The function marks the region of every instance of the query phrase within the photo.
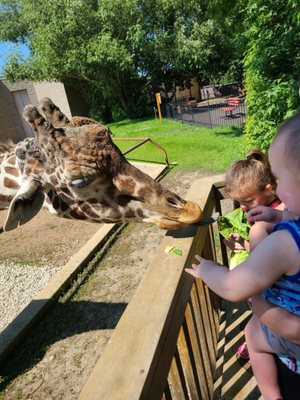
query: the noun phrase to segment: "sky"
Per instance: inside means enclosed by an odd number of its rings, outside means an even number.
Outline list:
[[[24,56],[30,55],[29,54],[29,50],[27,46],[25,45],[18,45],[18,46],[12,43],[8,42],[0,42],[0,76],[3,75],[3,70],[4,64],[8,56],[8,54],[10,51],[17,52],[18,50],[19,49]]]

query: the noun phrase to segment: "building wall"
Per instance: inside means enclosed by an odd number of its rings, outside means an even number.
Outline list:
[[[21,121],[10,90],[7,85],[5,81],[0,81],[0,141],[4,141],[10,139],[17,143],[20,140],[25,137],[25,135]]]
[[[24,81],[15,83],[11,83],[4,79],[0,79],[0,141],[5,141],[7,138],[17,142],[23,139],[27,136],[32,136],[26,132],[27,126],[22,117],[22,109],[18,110],[14,97],[19,91],[26,91],[29,99],[29,103],[38,106],[40,101],[44,97],[50,97],[58,106],[69,118],[72,116],[66,92],[63,84],[59,82],[49,82],[33,83],[29,81]]]
[[[37,106],[42,98],[47,97],[51,98],[52,100],[68,118],[72,117],[70,108],[67,96],[64,85],[59,82],[43,82],[39,83],[34,83],[33,86],[36,94],[37,100]]]
[[[192,78],[191,81],[192,86],[191,87],[190,89],[184,89],[182,90],[178,87],[176,87],[176,98],[179,99],[193,97],[197,99],[201,98],[200,97],[200,88],[198,82],[196,78]]]

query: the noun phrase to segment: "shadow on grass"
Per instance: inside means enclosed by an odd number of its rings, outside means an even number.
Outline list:
[[[137,119],[128,119],[117,122],[110,123],[109,126],[113,130],[114,127],[123,127],[135,125],[144,122],[151,121],[153,120],[153,116],[148,116],[143,118]]]
[[[37,364],[44,356],[49,346],[66,338],[85,332],[108,329],[114,329],[126,308],[127,303],[110,303],[83,301],[69,301],[65,303],[59,303],[52,309],[47,314],[28,336],[17,347],[16,351],[11,355],[9,359],[0,369],[0,392],[4,390],[10,382],[12,380]]]
[[[215,128],[214,129],[212,133],[213,135],[217,136],[221,136],[240,137],[244,136],[243,128],[238,126],[231,126],[231,127],[225,130],[224,127],[219,129]]]

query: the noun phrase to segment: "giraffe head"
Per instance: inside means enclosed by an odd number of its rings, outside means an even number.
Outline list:
[[[200,208],[196,203],[184,200],[175,194],[164,188],[156,181],[129,163],[112,141],[109,129],[107,127],[86,119],[83,126],[74,126],[82,123],[69,121],[53,103],[50,99],[45,98],[41,105],[45,118],[40,113],[35,106],[25,106],[24,115],[35,133],[35,139],[26,143],[26,149],[22,143],[15,150],[18,159],[23,179],[21,187],[11,203],[5,225],[3,230],[11,230],[28,221],[41,209],[46,193],[53,190],[71,210],[69,217],[84,219],[96,222],[116,223],[130,221],[150,222],[164,229],[177,229],[200,220],[202,212]]]

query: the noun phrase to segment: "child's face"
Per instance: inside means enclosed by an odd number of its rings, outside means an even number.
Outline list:
[[[239,203],[243,211],[248,211],[253,208],[260,205],[268,205],[270,202],[270,196],[274,195],[273,194],[273,191],[270,184],[270,188],[269,185],[263,192],[259,192],[255,191],[251,188],[239,190],[230,193],[231,198]]]
[[[282,201],[290,212],[300,216],[300,179],[299,172],[292,170],[292,167],[286,163],[284,156],[284,142],[285,138],[281,137],[274,142],[271,146],[269,152],[269,159],[273,173],[277,179],[277,187],[276,192],[281,201]]]

